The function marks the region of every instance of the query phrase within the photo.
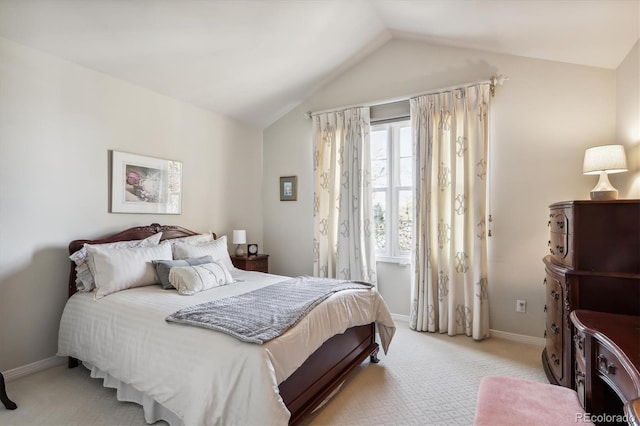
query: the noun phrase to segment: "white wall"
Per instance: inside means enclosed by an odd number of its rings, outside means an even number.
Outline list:
[[[625,145],[629,172],[621,174],[610,175],[611,184],[618,189],[620,198],[631,198],[640,199],[640,39],[616,70],[616,143]]]
[[[246,229],[249,241],[262,244],[262,197],[260,191],[262,172],[262,136],[261,131],[186,104],[0,38],[0,372],[53,356],[57,350],[58,323],[66,300],[69,266],[67,246],[72,239],[99,237],[124,228],[153,223],[180,225],[199,232],[210,230],[222,235],[236,228]],[[183,161],[184,196],[181,215],[108,214],[108,149]]]
[[[543,335],[545,316],[543,310],[545,295],[543,258],[548,252],[548,205],[557,201],[588,198],[590,189],[596,184],[592,177],[581,175],[584,148],[614,140],[616,122],[615,71],[458,48],[436,46],[418,41],[392,40],[330,82],[299,106],[264,131],[264,206],[265,244],[277,273],[291,275],[312,272],[312,166],[310,121],[305,119],[304,112],[364,104],[380,103],[462,83],[484,80],[497,73],[511,77],[493,99],[492,125],[493,175],[492,195],[493,234],[490,243],[490,320],[492,329],[539,337]],[[411,267],[401,267],[379,264],[380,290],[393,313],[409,315]],[[277,178],[289,174],[297,174],[301,192],[297,203],[280,202],[277,195]],[[516,298],[528,301],[526,314],[515,313]]]

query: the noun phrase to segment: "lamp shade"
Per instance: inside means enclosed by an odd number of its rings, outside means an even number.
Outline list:
[[[246,242],[246,231],[244,230],[233,230],[233,244],[245,244]]]
[[[627,166],[625,153],[623,145],[604,145],[590,148],[585,151],[583,166],[583,175],[599,174],[604,171],[608,174],[624,172],[628,170]]]

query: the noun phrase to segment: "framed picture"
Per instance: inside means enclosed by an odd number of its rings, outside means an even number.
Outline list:
[[[181,214],[182,184],[182,166],[181,162],[116,151],[111,151],[111,189],[110,212],[115,213],[177,214]]]
[[[297,201],[297,176],[285,176],[280,178],[280,201]]]

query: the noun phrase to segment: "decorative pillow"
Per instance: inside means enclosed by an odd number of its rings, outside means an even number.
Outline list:
[[[198,292],[231,283],[233,282],[233,278],[227,268],[220,262],[213,262],[195,266],[173,267],[169,273],[169,279],[171,283],[181,295],[192,295]]]
[[[173,253],[174,259],[184,259],[211,255],[214,261],[221,262],[226,268],[230,270],[234,269],[233,265],[230,258],[227,246],[227,238],[226,235],[207,243],[195,245],[186,243],[175,243],[173,247]]]
[[[211,255],[194,258],[180,260],[153,260],[152,262],[159,280],[164,289],[173,289],[174,287],[169,280],[170,269],[174,267],[179,267],[200,265],[206,263],[210,263],[214,261]]]
[[[93,266],[96,291],[94,298],[99,299],[109,294],[130,288],[154,284],[159,282],[151,260],[172,260],[171,244],[159,244],[161,245],[147,247],[117,248],[87,247],[87,251],[91,256],[91,261]]]
[[[209,233],[200,234],[191,236],[167,239],[162,242],[168,242],[173,244],[176,243],[187,243],[196,245],[206,243],[214,240],[213,235],[210,231]]]
[[[157,246],[163,233],[159,232],[145,239],[139,240],[133,240],[92,245],[85,243],[83,247],[68,257],[76,264],[76,286],[78,291],[85,292],[92,291],[95,287],[94,273],[90,270],[90,262],[88,262],[88,254],[86,248],[87,246],[107,248],[125,248],[136,247]]]

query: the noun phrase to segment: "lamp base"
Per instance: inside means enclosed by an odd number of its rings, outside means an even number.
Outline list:
[[[590,196],[591,200],[601,201],[608,200],[617,200],[618,198],[618,191],[614,189],[615,190],[595,190],[590,192]]]
[[[603,170],[600,174],[599,181],[590,193],[591,200],[596,200],[600,201],[605,200],[616,200],[618,197],[618,191],[610,183],[608,178],[608,174]]]
[[[244,256],[246,253],[242,245],[238,244],[235,251],[235,255],[238,256]]]

